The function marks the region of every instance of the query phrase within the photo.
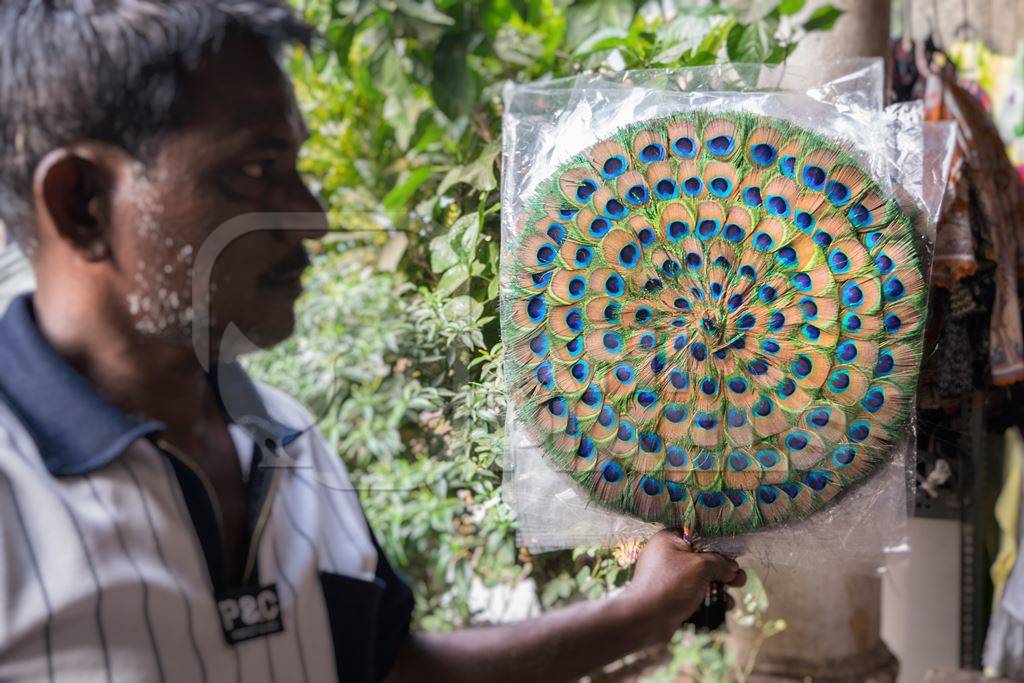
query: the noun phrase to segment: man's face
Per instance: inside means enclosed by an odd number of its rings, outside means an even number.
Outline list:
[[[137,332],[178,346],[192,342],[192,324],[207,325],[214,344],[232,323],[254,343],[265,348],[289,337],[294,326],[294,303],[301,291],[300,275],[309,263],[301,241],[322,237],[322,209],[296,172],[296,158],[306,133],[288,81],[265,50],[255,41],[229,40],[221,51],[208,57],[187,79],[182,98],[182,124],[158,137],[153,155],[119,170],[111,199],[111,246],[118,274],[115,284]],[[276,214],[275,220],[230,220],[250,214]],[[227,241],[222,226],[230,221],[237,236]],[[281,213],[303,212],[305,220],[282,218]]]

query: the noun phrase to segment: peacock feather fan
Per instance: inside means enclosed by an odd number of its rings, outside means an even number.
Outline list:
[[[695,529],[704,536],[736,534],[807,516],[867,476],[888,456],[906,424],[919,369],[926,291],[913,219],[871,179],[846,146],[781,120],[740,113],[695,113],[640,122],[596,143],[564,165],[530,197],[512,247],[513,273],[502,301],[502,323],[507,352],[506,375],[517,415],[549,458],[604,505],[642,519]]]

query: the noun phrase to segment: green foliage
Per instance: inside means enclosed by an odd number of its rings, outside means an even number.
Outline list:
[[[328,441],[337,445],[361,490],[365,509],[387,552],[411,579],[418,599],[416,618],[419,627],[441,630],[475,623],[468,597],[475,581],[485,587],[533,579],[543,606],[602,594],[626,581],[629,569],[624,553],[585,549],[534,557],[516,547],[514,517],[500,495],[504,420],[497,313],[499,244],[500,87],[506,80],[523,81],[597,70],[698,65],[731,58],[779,62],[793,50],[793,16],[803,2],[791,0],[760,2],[754,14],[717,2],[698,8],[674,6],[673,0],[305,0],[296,3],[324,35],[311,54],[298,54],[290,64],[311,133],[302,164],[338,229],[325,242],[300,307],[297,334],[288,343],[250,362],[257,375],[290,392],[312,408]]]

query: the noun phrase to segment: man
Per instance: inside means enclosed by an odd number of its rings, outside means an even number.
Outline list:
[[[446,634],[410,634],[411,594],[373,540],[341,462],[313,427],[311,415],[282,393],[250,382],[232,358],[253,344],[266,348],[288,337],[307,255],[301,243],[324,235],[323,213],[295,170],[296,156],[306,134],[288,82],[274,59],[281,45],[308,42],[310,32],[277,0],[5,0],[0,9],[0,216],[32,261],[38,290],[15,300],[0,324],[0,680],[320,681],[324,680],[503,681],[572,679],[636,649],[665,641],[698,606],[712,580],[742,584],[736,563],[716,555],[690,553],[678,537],[664,531],[649,542],[629,587],[616,597],[557,610],[526,623]]]

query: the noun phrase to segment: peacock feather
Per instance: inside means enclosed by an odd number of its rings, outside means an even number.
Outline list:
[[[888,456],[905,427],[918,373],[926,292],[913,218],[875,183],[846,146],[781,120],[740,113],[712,114],[699,112],[639,122],[597,142],[565,164],[530,197],[514,241],[512,282],[503,296],[502,322],[508,357],[506,372],[516,412],[547,456],[602,504],[643,519],[692,528],[707,536],[739,533],[807,516],[867,476]]]

